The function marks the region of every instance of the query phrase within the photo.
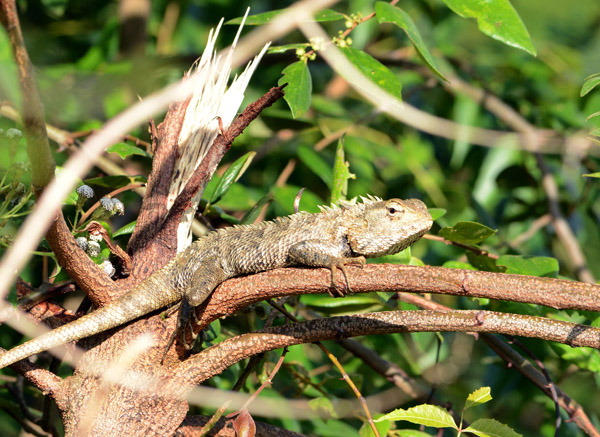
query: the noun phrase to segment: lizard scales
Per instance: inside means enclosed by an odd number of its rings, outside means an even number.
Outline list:
[[[424,203],[416,199],[404,200],[396,199],[384,200],[374,197],[362,198],[362,203],[321,208],[321,212],[316,214],[302,212],[268,222],[237,226],[213,232],[197,240],[162,268],[114,302],[72,322],[41,335],[0,355],[0,369],[37,353],[111,329],[181,300],[180,320],[188,317],[191,310],[202,303],[219,284],[235,276],[295,265],[300,265],[330,268],[334,287],[337,269],[341,269],[347,282],[345,264],[399,252],[418,240],[432,225],[432,219]]]

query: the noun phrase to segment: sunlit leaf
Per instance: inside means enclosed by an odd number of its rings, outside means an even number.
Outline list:
[[[458,428],[451,414],[446,410],[438,406],[425,404],[410,408],[406,410],[402,409],[395,410],[379,418],[374,420],[376,422],[384,420],[392,420],[396,421],[403,420],[422,425],[439,428],[451,428],[458,429]]]
[[[464,430],[464,432],[470,432],[480,437],[522,437],[522,435],[515,432],[512,428],[493,419],[478,419],[472,423],[469,427]]]
[[[521,49],[535,56],[536,52],[527,30],[518,14],[513,7],[509,0],[443,0],[446,5],[453,11],[464,18],[476,18],[480,31],[489,36],[508,45]]]
[[[368,78],[384,90],[398,99],[401,100],[402,83],[390,70],[370,55],[361,50],[350,47],[344,47],[340,49],[352,64],[356,67]]]
[[[110,146],[106,148],[106,152],[118,154],[122,159],[126,159],[128,156],[135,155],[150,157],[150,155],[144,150],[136,146],[130,144],[124,143],[118,143]]]
[[[589,76],[585,79],[580,92],[580,96],[582,97],[586,95],[587,94],[598,85],[600,84],[600,72]]]
[[[443,80],[447,80],[438,69],[432,56],[424,42],[418,30],[411,17],[403,10],[386,2],[380,1],[375,4],[376,16],[380,23],[392,23],[403,29],[411,41],[417,52],[431,70]]]
[[[246,18],[245,25],[260,25],[268,23],[281,13],[287,9],[279,9],[249,16]],[[345,18],[343,14],[337,12],[329,9],[325,9],[314,13],[312,21],[320,22],[337,21]],[[243,17],[237,17],[224,23],[230,26],[234,24],[238,25],[242,23]]]
[[[312,79],[307,64],[307,60],[301,60],[287,66],[282,72],[283,76],[278,81],[279,86],[286,84],[285,93],[284,98],[288,104],[292,113],[293,118],[301,117],[309,109],[311,101],[312,85]]]
[[[470,394],[467,398],[465,405],[464,410],[466,410],[470,408],[487,402],[492,400],[491,391],[490,387],[481,387]]]
[[[355,175],[349,171],[349,164],[345,159],[345,155],[343,145],[343,138],[340,138],[337,145],[333,171],[333,179],[331,199],[331,203],[336,204],[346,199],[349,179],[356,179],[356,175]]]

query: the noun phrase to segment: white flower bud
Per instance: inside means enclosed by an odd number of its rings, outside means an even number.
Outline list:
[[[106,210],[110,212],[112,212],[114,208],[114,205],[111,199],[107,197],[104,197],[100,199],[100,203],[102,207]]]
[[[101,251],[101,247],[99,243],[95,241],[91,240],[88,243],[87,252],[90,256],[94,257],[99,255]]]
[[[120,215],[123,215],[124,213],[124,205],[119,199],[115,198],[112,199],[112,200],[114,212]]]
[[[110,261],[109,260],[105,260],[102,264],[101,266],[102,268],[108,276],[112,277],[115,273],[116,271],[114,267]]]
[[[82,250],[86,251],[88,247],[88,241],[86,237],[80,236],[82,237],[77,237],[76,240],[77,243]]]
[[[79,197],[82,198],[92,198],[95,194],[93,189],[89,186],[84,184],[77,188],[76,191]]]

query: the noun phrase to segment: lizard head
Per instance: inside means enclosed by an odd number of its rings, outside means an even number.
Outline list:
[[[347,239],[354,253],[367,257],[376,257],[393,254],[405,249],[420,238],[430,229],[433,223],[432,218],[423,202],[417,199],[403,200],[398,199],[382,200],[364,199],[364,208],[360,209],[348,228]]]

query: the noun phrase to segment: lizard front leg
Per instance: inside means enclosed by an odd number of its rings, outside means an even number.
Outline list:
[[[347,286],[347,291],[351,293],[351,289],[345,265],[348,264],[364,264],[366,261],[364,257],[347,257],[343,250],[343,246],[337,243],[319,240],[306,240],[293,245],[288,252],[288,256],[291,262],[295,264],[329,268],[331,272],[332,288],[337,291],[337,269],[342,270]],[[343,297],[346,293],[340,291],[338,296]],[[329,295],[336,297],[330,290]]]

